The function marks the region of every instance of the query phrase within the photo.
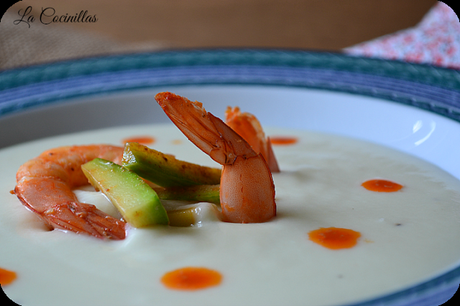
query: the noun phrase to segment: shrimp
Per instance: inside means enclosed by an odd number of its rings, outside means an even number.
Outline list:
[[[188,139],[215,161],[223,166],[220,184],[220,201],[224,221],[236,223],[256,223],[270,221],[276,214],[275,191],[272,175],[267,163],[261,154],[255,152],[245,140],[221,120],[205,110],[200,102],[193,102],[184,97],[167,92],[156,94],[155,99],[175,125],[181,130]]]
[[[279,166],[273,151],[269,137],[265,137],[265,135],[261,125],[257,118],[252,114],[246,112],[242,113],[239,107],[233,107],[235,108],[228,107],[225,113],[226,117],[226,124],[236,132],[248,142],[256,153],[261,153],[264,158],[267,162],[272,173],[276,173],[280,172]]]
[[[52,228],[92,235],[98,238],[120,240],[125,238],[125,222],[112,217],[97,209],[94,205],[79,203],[72,189],[89,183],[80,166],[97,157],[120,163],[124,152],[122,147],[106,145],[89,145],[87,146],[68,146],[52,149],[44,152],[37,157],[27,162],[20,167],[16,175],[17,184],[14,191],[19,200],[30,210],[35,213],[47,224]]]

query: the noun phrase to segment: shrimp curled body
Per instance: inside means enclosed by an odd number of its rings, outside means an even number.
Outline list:
[[[257,118],[253,114],[245,112],[241,112],[239,107],[228,107],[225,113],[226,117],[226,124],[248,142],[256,153],[260,153],[266,161],[272,173],[276,173],[280,172],[279,166],[275,156],[271,145],[270,138],[265,136],[262,126]]]
[[[88,145],[86,146],[68,146],[52,149],[44,152],[37,157],[28,161],[20,167],[16,175],[17,184],[14,191],[19,200],[30,210],[35,213],[51,227],[63,230],[92,235],[98,238],[119,240],[125,238],[125,222],[112,217],[97,209],[94,205],[79,203],[73,191],[74,188],[88,184],[88,180],[81,169],[81,165],[95,158],[102,158],[118,163],[122,160],[123,148],[117,146],[103,145]]]
[[[183,97],[167,92],[156,94],[155,99],[171,120],[184,134],[194,144],[214,160],[223,166],[220,187],[220,200],[223,216],[225,221],[237,223],[256,223],[268,221],[276,215],[275,190],[272,175],[267,163],[261,154],[254,151],[250,144],[221,120],[205,110],[200,102],[193,102]]]

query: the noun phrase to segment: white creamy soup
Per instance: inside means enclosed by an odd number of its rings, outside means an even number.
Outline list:
[[[20,145],[0,151],[2,163],[0,221],[1,254],[0,267],[17,273],[16,281],[3,288],[11,299],[22,305],[303,305],[337,305],[356,302],[393,292],[435,276],[456,264],[460,256],[460,184],[458,180],[434,166],[411,156],[377,145],[342,137],[303,131],[267,128],[267,135],[297,137],[295,144],[273,146],[282,172],[273,175],[276,189],[277,217],[269,222],[257,224],[236,224],[220,222],[209,209],[198,226],[188,227],[159,226],[141,229],[130,228],[126,239],[121,241],[106,241],[83,235],[47,230],[40,220],[23,206],[15,196],[9,193],[15,186],[15,173],[20,165],[47,149],[64,145],[100,143],[122,144],[122,139],[137,136],[151,136],[156,140],[150,147],[184,160],[210,166],[219,166],[187,140],[172,124],[108,129],[56,137]],[[160,279],[167,273],[185,267],[203,267],[219,272],[223,280],[216,286],[194,291],[171,290],[164,286]],[[348,229],[360,234],[355,245],[344,249],[331,249],[310,240],[309,232],[330,227]],[[403,189],[393,192],[376,192],[365,189],[361,184],[375,177],[402,184]]]

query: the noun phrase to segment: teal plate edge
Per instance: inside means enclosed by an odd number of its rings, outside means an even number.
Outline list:
[[[338,53],[279,50],[196,50],[153,52],[78,59],[3,71],[0,72],[0,116],[49,103],[61,103],[72,98],[121,91],[142,89],[165,85],[224,85],[228,84],[282,86],[311,88],[345,92],[380,98],[409,105],[437,113],[460,122],[460,71],[426,65],[412,64],[403,62],[350,56]]]

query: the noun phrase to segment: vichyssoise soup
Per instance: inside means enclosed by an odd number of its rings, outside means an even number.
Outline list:
[[[445,271],[458,261],[460,245],[460,182],[452,176],[427,162],[382,146],[339,136],[296,130],[266,128],[266,134],[271,136],[281,172],[273,174],[276,191],[277,217],[270,222],[255,224],[234,224],[220,221],[218,207],[208,203],[195,203],[197,220],[192,227],[159,226],[139,229],[130,228],[124,241],[105,241],[82,235],[47,230],[35,216],[24,208],[14,195],[6,193],[14,187],[15,170],[25,161],[52,147],[75,144],[106,143],[122,145],[125,139],[148,139],[150,147],[184,160],[210,166],[220,167],[187,140],[175,126],[168,124],[117,128],[74,134],[37,141],[5,149],[0,152],[1,159],[9,158],[9,162],[0,179],[3,203],[0,208],[2,243],[8,247],[0,262],[1,268],[16,272],[16,279],[4,289],[12,299],[25,305],[79,305],[93,301],[99,305],[338,305],[376,297],[402,289]],[[93,200],[101,204],[100,209],[117,217],[117,211],[91,191],[80,190],[78,197],[84,201]]]

